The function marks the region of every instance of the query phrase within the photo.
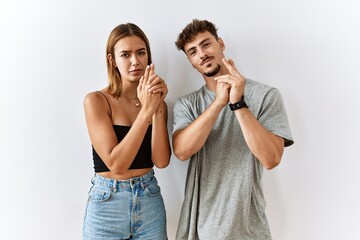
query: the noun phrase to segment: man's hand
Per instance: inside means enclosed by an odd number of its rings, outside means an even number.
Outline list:
[[[213,78],[216,80],[218,84],[225,83],[231,86],[230,89],[229,99],[230,103],[235,103],[239,101],[243,95],[244,93],[245,83],[245,79],[238,71],[235,66],[234,62],[230,59],[226,60],[225,58],[222,59],[224,66],[228,69],[229,73],[229,74],[224,75]]]
[[[231,86],[229,84],[222,82],[217,82],[216,91],[216,96],[215,100],[223,106],[225,106],[229,101],[229,93]]]

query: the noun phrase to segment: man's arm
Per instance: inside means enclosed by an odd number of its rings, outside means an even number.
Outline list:
[[[216,97],[213,103],[194,121],[189,125],[183,129],[178,130],[174,132],[173,137],[173,147],[174,153],[178,159],[183,160],[183,161],[188,159],[202,148],[205,143],[218,116],[221,111],[228,101],[228,94],[229,84],[218,83],[216,91]]]
[[[272,133],[263,127],[248,108],[244,108],[233,111],[235,114],[241,126],[244,137],[246,142],[248,146],[251,151],[255,156],[262,164],[265,168],[269,170],[275,167],[280,163],[284,149],[284,139]]]
[[[263,127],[248,108],[242,108],[234,111],[242,130],[246,142],[250,150],[266,169],[271,169],[275,167],[280,163],[284,148],[284,139],[274,134]],[[244,93],[245,83],[245,79],[237,70],[233,61],[223,59],[223,63],[229,69],[229,74],[214,78],[219,83],[226,83],[231,86],[229,98],[231,103],[238,102],[242,97]]]

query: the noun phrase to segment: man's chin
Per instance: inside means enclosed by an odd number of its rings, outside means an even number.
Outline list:
[[[208,77],[212,77],[219,73],[221,66],[219,65],[218,64],[215,68],[207,72],[204,72],[204,75]]]

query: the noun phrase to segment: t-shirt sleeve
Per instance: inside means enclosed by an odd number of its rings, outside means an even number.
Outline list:
[[[181,98],[176,101],[176,102],[173,109],[174,118],[173,129],[173,133],[178,130],[183,129],[192,123],[195,119],[194,114],[192,114],[190,106],[187,100],[182,98]]]
[[[289,124],[285,107],[283,101],[282,97],[278,89],[273,88],[265,95],[258,117],[258,121],[268,130],[278,136],[282,137],[285,141],[285,147],[292,145],[294,142],[291,132]]]

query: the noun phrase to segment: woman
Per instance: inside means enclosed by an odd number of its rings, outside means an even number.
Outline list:
[[[165,81],[155,74],[153,65],[151,61],[151,53],[148,39],[141,29],[133,23],[118,25],[109,35],[106,50],[108,78],[108,86],[100,91],[90,93],[85,97],[84,106],[87,126],[93,149],[93,155],[95,174],[89,194],[89,198],[84,220],[83,239],[167,239],[166,226],[166,213],[162,197],[154,173],[153,166],[164,168],[169,164],[171,152],[168,136],[167,125],[167,106],[164,100],[168,91]]]

